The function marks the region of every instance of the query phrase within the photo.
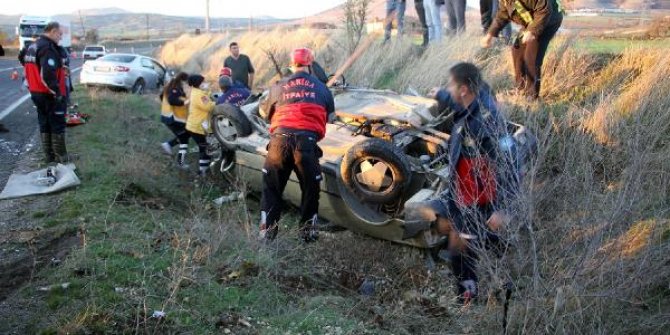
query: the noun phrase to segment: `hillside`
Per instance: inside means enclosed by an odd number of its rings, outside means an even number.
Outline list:
[[[573,1],[566,1],[566,5],[571,9],[581,9],[586,8],[593,9],[597,9],[601,8],[606,9],[616,9],[639,10],[650,10],[659,9],[670,10],[670,0],[575,0]]]
[[[661,9],[670,10],[670,0],[578,0],[564,1],[565,5],[570,9],[580,9],[584,8],[595,9],[629,9],[638,10]],[[321,22],[335,24],[342,22],[343,18],[343,4],[304,19],[296,20],[296,22],[302,21],[306,21],[310,23]],[[368,13],[371,19],[383,19],[386,14],[385,6],[386,0],[371,0]],[[417,15],[414,6],[414,1],[407,1],[406,17],[417,19]],[[468,5],[470,10],[478,11],[478,1],[469,0]],[[446,15],[443,8],[443,16]]]
[[[81,12],[85,29],[97,29],[101,37],[118,37],[144,35],[148,26],[152,36],[168,34],[172,35],[195,30],[197,28],[204,28],[204,17],[187,17],[140,13],[132,13],[116,8],[89,9]],[[248,27],[250,18],[224,18],[212,17],[211,26],[213,30],[231,29]],[[0,29],[10,36],[14,36],[14,30],[18,23],[20,15],[0,15]],[[56,19],[65,19],[71,22],[74,34],[82,35],[83,31],[79,13],[56,15]],[[283,20],[267,17],[253,18],[253,26],[265,26],[282,22]]]

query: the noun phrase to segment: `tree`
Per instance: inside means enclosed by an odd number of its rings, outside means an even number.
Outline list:
[[[97,29],[90,29],[86,31],[85,38],[86,43],[92,44],[96,44],[98,43],[99,35]]]
[[[346,0],[344,7],[344,16],[346,31],[348,53],[353,53],[359,44],[362,37],[366,22],[369,5],[371,0]]]

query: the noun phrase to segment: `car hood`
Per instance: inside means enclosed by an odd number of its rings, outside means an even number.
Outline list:
[[[437,108],[437,101],[433,99],[417,96],[399,94],[388,90],[356,89],[347,89],[336,93],[335,98],[335,102],[336,114],[346,122],[347,119],[359,121],[366,120],[394,120],[401,123],[407,123],[417,127],[430,123],[435,118],[433,113]]]

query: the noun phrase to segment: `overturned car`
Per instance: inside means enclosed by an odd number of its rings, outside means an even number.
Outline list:
[[[327,125],[325,138],[318,143],[324,154],[320,160],[323,176],[319,209],[319,216],[339,226],[378,238],[423,248],[439,246],[444,240],[430,223],[420,220],[411,220],[404,210],[407,204],[425,201],[435,197],[444,189],[449,175],[448,144],[452,115],[447,111],[439,111],[435,100],[413,95],[404,95],[390,91],[348,87],[342,85],[331,88],[335,98],[336,119]],[[233,173],[244,181],[256,192],[261,192],[263,166],[270,137],[268,124],[259,116],[259,103],[265,94],[253,96],[240,108],[225,104],[216,106],[210,121],[215,153],[221,154],[216,166],[220,173]],[[507,126],[508,139],[515,147],[520,160],[526,160],[534,150],[536,140],[524,126],[509,122]],[[284,199],[297,207],[300,203],[301,193],[297,178],[292,174],[284,193]]]

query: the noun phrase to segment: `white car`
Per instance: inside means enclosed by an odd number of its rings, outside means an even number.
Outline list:
[[[102,57],[106,55],[106,49],[104,46],[98,45],[88,45],[90,46],[85,46],[85,47],[82,53],[82,57],[85,59],[96,59]]]
[[[156,60],[152,58],[135,54],[109,54],[95,60],[89,60],[84,63],[80,76],[80,83],[87,86],[101,86],[110,87],[127,90],[135,94],[143,94],[146,89],[160,89],[169,79],[169,74],[165,67]]]

